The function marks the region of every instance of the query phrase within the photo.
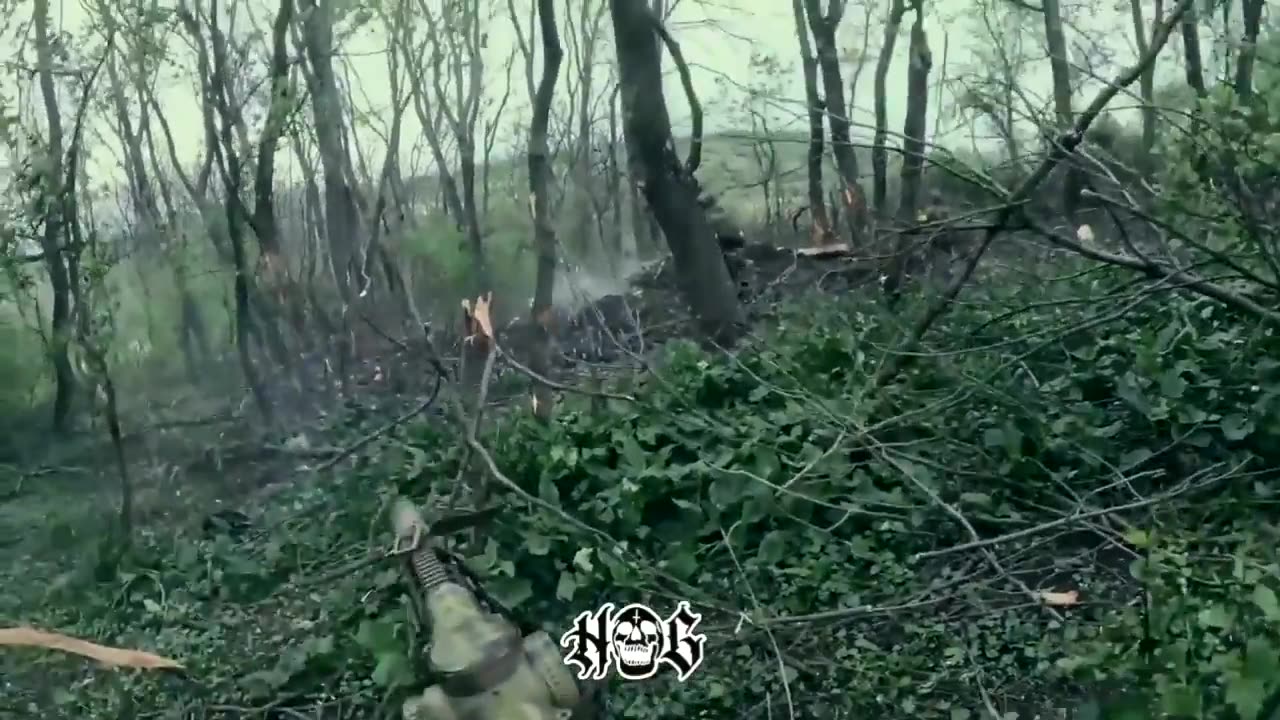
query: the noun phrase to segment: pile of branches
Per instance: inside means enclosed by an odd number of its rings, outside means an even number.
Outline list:
[[[555,355],[561,368],[574,368],[583,363],[614,364],[623,362],[631,355],[640,355],[672,339],[694,337],[698,331],[680,294],[671,257],[654,263],[632,279],[628,293],[606,295],[575,310],[558,308],[553,326],[553,339],[558,351]],[[869,284],[877,274],[843,245],[821,250],[798,250],[766,244],[721,239],[726,264],[753,321],[762,321],[779,301],[813,292],[844,293]],[[510,323],[502,332],[504,345],[520,353],[534,337],[532,323],[525,317]]]

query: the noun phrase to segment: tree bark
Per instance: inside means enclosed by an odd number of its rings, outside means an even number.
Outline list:
[[[912,224],[919,206],[927,126],[929,73],[932,67],[932,57],[924,28],[922,4],[917,4],[914,9],[916,17],[911,29],[910,54],[908,73],[906,116],[903,131],[903,155],[901,175],[901,196],[898,209],[899,224],[905,226]]]
[[[66,241],[64,209],[65,197],[62,185],[63,151],[63,130],[56,89],[53,79],[53,48],[49,30],[49,0],[34,0],[33,8],[38,80],[41,91],[48,129],[47,152],[43,177],[44,226],[41,238],[41,248],[52,291],[50,359],[54,370],[55,386],[52,426],[56,433],[65,433],[69,428],[70,413],[75,392],[75,377],[68,353],[68,345],[71,338],[71,286],[76,280],[69,271],[62,244]]]
[[[1059,0],[1044,0],[1042,10],[1044,21],[1046,41],[1048,48],[1053,90],[1053,97],[1057,126],[1055,134],[1068,131],[1073,123],[1071,71],[1069,63]],[[1074,225],[1083,183],[1082,174],[1071,158],[1067,158],[1063,192],[1064,212]]]
[[[850,130],[851,126],[840,69],[836,33],[843,16],[846,0],[828,0],[828,10],[824,16],[820,11],[820,0],[805,0],[808,18],[823,81],[832,150],[843,185],[841,196],[845,206],[845,217],[849,227],[851,243],[855,246],[861,243],[866,231],[868,210],[864,193],[861,189],[857,156],[851,143]]]
[[[1244,36],[1241,42],[1235,69],[1234,88],[1238,97],[1247,102],[1253,98],[1253,78],[1257,52],[1257,43],[1261,25],[1261,17],[1265,0],[1242,0],[1242,7]]]
[[[809,37],[809,29],[806,21],[803,0],[791,0],[796,33],[800,49],[808,117],[809,138],[807,150],[807,191],[812,230],[812,243],[820,246],[832,243],[835,239],[825,202],[823,181],[824,139],[824,119],[825,109],[818,88],[817,60],[813,53]]]
[[[905,0],[893,0],[885,26],[883,39],[874,74],[874,103],[875,127],[871,159],[873,174],[873,204],[876,215],[882,219],[887,217],[887,142],[888,128],[887,105],[887,78],[900,29],[902,20],[907,10]]]
[[[1207,88],[1205,82],[1197,12],[1194,5],[1182,15],[1180,28],[1183,42],[1185,75],[1187,84],[1196,94],[1198,98],[1207,98]]]
[[[932,64],[932,58],[923,24],[923,11],[921,3],[914,6],[915,20],[911,29],[907,92],[907,105],[903,131],[903,153],[901,175],[900,199],[897,210],[898,225],[904,229],[916,223],[915,217],[919,204],[923,168],[928,102],[928,79]],[[904,282],[908,263],[912,255],[913,237],[904,232],[898,235],[889,277],[884,286],[886,296],[891,305],[898,300]]]
[[[617,109],[618,101],[618,86],[615,84],[609,95],[607,159],[607,192],[612,221],[608,225],[608,249],[616,258],[615,270],[625,272],[628,267],[623,244],[623,231],[624,223],[622,215],[623,202],[622,183],[622,172],[619,160],[619,121]]]
[[[551,176],[548,137],[550,111],[563,54],[554,12],[554,0],[538,0],[537,6],[543,49],[543,70],[533,100],[533,113],[529,134],[528,157],[529,187],[532,199],[537,267],[534,296],[531,311],[534,336],[530,348],[530,366],[536,374],[546,378],[550,371],[551,336],[554,319],[552,309],[556,262],[556,235],[550,218],[549,195]],[[550,387],[534,381],[534,413],[542,419],[550,418],[553,408],[553,397]]]
[[[360,268],[357,209],[353,192],[347,181],[345,151],[342,142],[343,113],[332,62],[334,48],[332,6],[329,2],[318,3],[314,0],[300,0],[306,54],[311,68],[310,76],[313,114],[317,142],[320,150],[325,202],[327,236],[330,244],[331,262],[340,295],[345,303],[353,302],[355,282]]]
[[[1152,171],[1152,155],[1155,143],[1157,115],[1154,96],[1155,86],[1155,61],[1145,67],[1139,80],[1140,96],[1143,104],[1142,117],[1140,154],[1138,160],[1138,170],[1145,177]],[[1146,25],[1143,15],[1142,0],[1130,0],[1130,10],[1136,46],[1139,56],[1145,55],[1149,46]],[[1161,20],[1163,1],[1156,0],[1153,18],[1153,26]]]
[[[476,191],[476,128],[482,93],[484,67],[480,27],[482,23],[480,4],[475,0],[459,3],[448,16],[442,14],[440,23],[425,0],[419,0],[418,7],[427,23],[433,46],[432,77],[435,100],[457,143],[461,197],[462,221],[466,235],[465,246],[471,260],[471,295],[478,298],[492,290],[492,280],[484,247]],[[447,92],[447,85],[452,85],[452,99]],[[448,67],[442,67],[447,57]]]
[[[415,50],[412,22],[400,22],[401,27],[388,29],[398,38],[402,45],[401,51],[407,66],[414,109],[428,144],[437,172],[441,194],[446,212],[453,217],[456,227],[460,230],[464,229],[465,215],[457,183],[447,161],[440,135],[438,116],[439,112],[434,106],[432,98],[423,82],[423,78],[427,72],[422,56],[424,48]],[[410,0],[401,0],[397,6],[399,12],[404,13],[403,4]]]
[[[595,60],[604,8],[602,2],[593,14],[590,0],[581,0],[578,20],[579,36],[575,55],[578,86],[576,116],[576,142],[573,173],[577,192],[573,207],[573,232],[580,258],[584,261],[589,261],[594,248],[591,239],[592,210],[595,191],[591,165],[592,153],[593,114],[595,95]]]
[[[253,313],[253,286],[243,234],[244,227],[251,219],[241,199],[241,180],[244,171],[235,145],[234,124],[227,91],[229,85],[225,40],[218,25],[218,7],[215,1],[210,8],[210,33],[213,52],[213,64],[208,77],[207,88],[212,95],[210,104],[219,111],[221,145],[215,145],[218,169],[223,183],[225,196],[223,205],[227,236],[233,257],[235,312],[235,343],[242,373],[263,419],[269,424],[274,423],[275,413],[264,384],[252,357],[251,344],[254,337],[265,338],[273,337],[272,333],[264,332]],[[193,15],[180,9],[179,16],[197,44],[198,55],[204,55],[204,41]],[[288,354],[278,346],[274,354],[278,357]],[[273,344],[268,340],[265,345],[272,348]]]
[[[743,314],[722,253],[715,240],[705,212],[698,202],[699,192],[697,182],[677,156],[663,90],[660,61],[661,49],[655,39],[658,22],[643,0],[610,0],[625,126],[638,169],[642,169],[642,191],[667,240],[685,300],[708,338],[730,344],[740,335]]]

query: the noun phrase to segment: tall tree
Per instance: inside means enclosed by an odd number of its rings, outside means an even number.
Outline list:
[[[64,132],[54,77],[54,38],[50,35],[49,0],[34,0],[33,8],[38,80],[42,96],[48,135],[45,144],[45,157],[40,171],[43,229],[40,239],[43,258],[52,291],[50,359],[54,370],[55,392],[52,423],[55,431],[64,433],[68,428],[75,388],[75,377],[68,353],[68,347],[71,337],[72,283],[77,281],[69,271],[65,251],[75,252],[75,248],[63,248],[67,242],[63,177]]]
[[[697,168],[700,138],[693,138],[689,161],[682,161],[676,154],[661,76],[661,49],[654,37],[667,34],[644,0],[610,0],[625,130],[636,167],[640,168],[644,198],[661,228],[672,253],[682,293],[706,336],[724,342],[732,342],[740,335],[743,316],[736,290],[704,209],[698,201],[701,192],[693,173]]]
[[[1152,153],[1154,148],[1156,135],[1157,109],[1155,105],[1155,81],[1156,63],[1152,62],[1145,67],[1139,81],[1140,96],[1142,101],[1142,120],[1140,154],[1138,159],[1139,171],[1145,175],[1152,170]],[[1130,11],[1136,47],[1140,56],[1144,56],[1147,52],[1149,44],[1147,24],[1143,16],[1142,0],[1130,0]],[[1163,11],[1163,0],[1156,0],[1151,26],[1153,30],[1159,24]]]
[[[818,246],[833,242],[834,238],[824,198],[823,163],[825,154],[824,143],[824,118],[825,108],[818,89],[817,59],[813,53],[803,4],[803,0],[792,0],[792,9],[800,52],[808,117],[809,136],[807,154],[807,188],[809,212],[813,228],[813,239]]]
[[[349,161],[342,139],[344,114],[332,60],[335,49],[333,33],[333,3],[313,0],[299,0],[306,55],[310,67],[309,80],[316,137],[320,152],[325,200],[325,213],[332,268],[340,295],[346,304],[354,300],[353,289],[361,267],[358,214],[354,191],[347,181],[347,165]]]
[[[873,78],[874,88],[874,120],[875,126],[871,159],[873,174],[872,197],[875,213],[883,219],[887,212],[887,189],[888,157],[887,148],[888,126],[888,76],[903,18],[907,9],[905,0],[892,0],[884,28],[884,34]]]
[[[932,67],[932,57],[924,27],[923,0],[914,0],[912,9],[915,15],[910,36],[906,113],[903,130],[903,152],[900,188],[901,195],[897,210],[897,223],[904,228],[914,224],[920,198],[923,173],[925,138],[927,123],[929,73]],[[885,284],[885,292],[891,303],[897,300],[904,281],[913,238],[905,232],[898,235],[889,277]]]
[[[1266,0],[1242,0],[1243,32],[1235,68],[1234,87],[1236,94],[1243,100],[1250,100],[1253,96],[1253,77],[1257,54],[1257,44],[1261,26],[1262,11]]]
[[[868,216],[866,200],[859,181],[859,170],[857,157],[851,141],[851,126],[840,67],[840,54],[837,41],[837,31],[844,14],[847,0],[829,0],[826,13],[821,11],[821,0],[805,0],[806,11],[822,76],[832,149],[838,172],[842,181],[841,195],[845,208],[845,215],[850,231],[850,240],[856,245],[864,238]]]
[[[431,75],[436,107],[442,114],[457,146],[462,218],[466,234],[465,244],[471,259],[472,296],[478,296],[493,289],[485,250],[477,194],[477,124],[483,92],[485,63],[483,51],[487,43],[487,36],[483,31],[482,3],[478,0],[463,0],[445,4],[439,14],[433,12],[425,0],[418,0],[418,9],[426,21],[431,47]]]
[[[1073,94],[1070,63],[1063,26],[1063,19],[1059,0],[1043,0],[1042,9],[1046,42],[1049,53],[1056,127],[1051,136],[1055,141],[1057,133],[1069,131],[1074,121],[1074,112],[1072,102]],[[1063,189],[1063,210],[1074,224],[1083,183],[1083,175],[1078,165],[1068,158]]]
[[[528,163],[529,187],[532,203],[537,266],[534,296],[531,311],[535,336],[530,348],[530,367],[537,374],[545,378],[550,371],[551,335],[553,318],[552,307],[556,265],[556,235],[550,216],[549,198],[551,179],[548,134],[551,106],[563,56],[554,10],[554,0],[536,0],[543,52],[542,74],[532,99],[533,111],[528,140]],[[553,409],[552,394],[544,383],[535,383],[534,410],[539,417],[548,418]]]
[[[907,104],[903,130],[903,155],[900,186],[901,196],[898,208],[899,225],[908,225],[914,221],[921,195],[928,112],[929,76],[933,63],[932,56],[924,26],[923,0],[915,0],[913,9],[915,19],[911,27],[907,90]]]

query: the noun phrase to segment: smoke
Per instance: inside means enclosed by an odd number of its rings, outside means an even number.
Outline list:
[[[573,268],[561,268],[556,277],[556,282],[553,292],[553,304],[557,307],[575,311],[606,296],[626,294],[629,290],[631,279],[653,264],[644,262],[632,257],[628,257],[623,260],[617,273],[595,272],[581,267]]]

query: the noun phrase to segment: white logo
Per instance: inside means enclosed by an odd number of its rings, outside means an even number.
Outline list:
[[[619,676],[628,680],[651,679],[664,664],[675,671],[680,682],[684,681],[702,664],[706,635],[693,632],[702,620],[701,614],[692,612],[689,602],[681,601],[674,612],[664,619],[646,605],[630,604],[615,612],[615,604],[607,603],[595,611],[584,611],[575,618],[573,627],[560,637],[560,646],[570,651],[565,658],[565,664],[576,668],[578,680],[603,680],[612,665]]]

